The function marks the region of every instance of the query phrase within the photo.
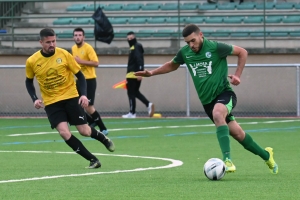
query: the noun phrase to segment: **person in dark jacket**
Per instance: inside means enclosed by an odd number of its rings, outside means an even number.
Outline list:
[[[139,90],[139,89],[141,85],[142,77],[133,75],[135,72],[144,70],[144,54],[143,56],[144,51],[143,46],[139,43],[137,41],[134,32],[131,31],[127,33],[127,39],[130,47],[130,51],[128,61],[126,79],[127,83],[126,84],[128,97],[129,99],[129,103],[130,109],[128,114],[122,115],[123,118],[136,118],[136,98],[140,100],[148,109],[148,113],[149,117],[152,117],[154,113],[154,104],[149,101],[148,100]]]

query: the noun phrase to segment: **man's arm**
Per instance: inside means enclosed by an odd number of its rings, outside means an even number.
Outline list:
[[[36,95],[36,91],[34,86],[33,79],[30,79],[26,77],[25,83],[27,90],[29,94],[32,99],[33,103],[34,102],[38,99]]]
[[[175,63],[172,61],[168,61],[170,62],[167,62],[160,67],[150,71],[146,70],[137,72],[134,74],[137,76],[141,76],[148,77],[156,75],[168,73],[176,70],[179,68],[180,64]]]
[[[248,57],[248,52],[243,48],[237,46],[233,46],[233,51],[232,55],[234,55],[238,56],[237,68],[235,74],[236,76],[241,77],[242,72],[246,63],[247,55]]]
[[[75,59],[77,63],[81,65],[85,65],[94,67],[98,67],[99,63],[99,62],[94,61],[90,60],[89,61],[80,59],[77,55],[75,58]]]
[[[81,95],[79,98],[78,104],[79,104],[84,108],[88,107],[89,103],[89,100],[87,98],[87,87],[86,80],[82,72],[80,71],[74,75],[77,77],[78,89]]]
[[[27,78],[26,76],[25,84],[28,92],[30,96],[31,97],[34,104],[34,107],[37,109],[43,108],[44,107],[42,102],[36,95],[36,93],[35,88],[33,83],[33,79]]]
[[[81,95],[87,96],[87,87],[86,80],[82,72],[80,71],[74,75],[77,77],[78,87],[78,89]]]
[[[231,79],[231,83],[234,85],[239,85],[240,83],[240,78],[244,68],[248,54],[248,52],[243,48],[237,46],[233,46],[233,50],[232,55],[234,55],[238,56],[237,68],[234,75],[229,75],[227,76]]]

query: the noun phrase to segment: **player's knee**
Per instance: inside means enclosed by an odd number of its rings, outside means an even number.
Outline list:
[[[69,138],[71,137],[71,132],[66,130],[67,131],[61,130],[60,129],[59,133],[62,138],[66,141],[70,139]]]
[[[225,117],[226,117],[222,112],[216,111],[213,113],[213,120],[215,123],[216,124],[224,124],[225,122]]]
[[[77,125],[77,129],[79,133],[83,136],[88,137],[91,135],[91,128],[86,124],[78,126]]]

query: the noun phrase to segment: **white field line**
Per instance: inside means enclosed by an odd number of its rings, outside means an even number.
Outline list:
[[[183,161],[168,158],[152,157],[146,156],[142,156],[126,155],[110,154],[94,153],[94,155],[109,156],[124,157],[133,158],[137,158],[158,160],[162,160],[167,161],[172,163],[164,166],[152,167],[140,168],[125,170],[118,170],[106,172],[94,172],[78,174],[55,175],[49,176],[36,177],[20,179],[4,180],[0,180],[0,184],[3,183],[23,182],[28,181],[33,181],[49,179],[53,179],[71,177],[90,176],[92,175],[109,174],[124,173],[151,170],[163,169],[177,167],[183,165]],[[0,153],[48,153],[69,154],[76,154],[73,152],[60,152],[40,151],[0,151]]]
[[[211,123],[212,124],[194,125],[175,126],[164,126],[148,127],[130,128],[123,128],[113,129],[109,129],[110,132],[121,131],[126,131],[141,130],[158,129],[167,128],[165,129],[183,128],[203,127],[206,127],[215,126],[215,125]],[[278,123],[282,123],[299,122],[300,120],[300,119],[298,120],[282,120],[274,121],[256,122],[249,122],[239,123],[240,125],[251,124],[267,124]],[[21,136],[40,135],[49,134],[57,134],[57,131],[52,131],[50,132],[36,132],[32,133],[14,134],[7,135],[12,137]],[[77,131],[71,131],[74,132],[79,132]]]

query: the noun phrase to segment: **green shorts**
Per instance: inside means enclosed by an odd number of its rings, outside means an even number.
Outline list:
[[[216,97],[211,103],[204,105],[203,106],[206,113],[210,119],[214,122],[213,118],[213,114],[212,114],[214,107],[216,103],[220,103],[224,104],[227,108],[228,110],[228,114],[226,117],[226,121],[227,125],[230,121],[234,121],[235,119],[231,112],[236,105],[237,101],[237,98],[234,92],[232,91],[225,91]]]

